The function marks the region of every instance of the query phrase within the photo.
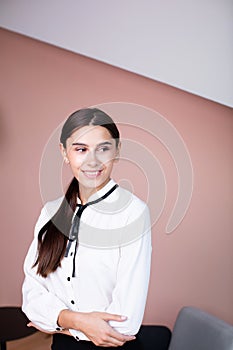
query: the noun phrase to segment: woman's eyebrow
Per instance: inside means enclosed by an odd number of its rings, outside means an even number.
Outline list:
[[[97,147],[105,145],[111,145],[113,144],[109,141],[104,141],[106,142],[102,142],[98,144],[97,143]]]
[[[87,145],[83,143],[75,142],[73,143],[72,144],[72,145],[85,146],[87,147]]]
[[[73,145],[71,146],[83,146],[88,147],[88,145],[84,143],[75,142],[71,144]],[[113,144],[109,141],[104,141],[106,142],[102,142],[98,144],[97,143],[97,147],[105,145],[111,145]]]

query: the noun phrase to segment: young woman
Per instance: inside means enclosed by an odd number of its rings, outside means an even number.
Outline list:
[[[27,255],[24,266],[25,276],[23,287],[23,302],[22,309],[31,321],[30,325],[44,332],[53,334],[52,350],[77,349],[91,349],[122,346],[127,349],[140,349],[136,335],[142,322],[146,300],[150,273],[151,241],[149,212],[145,203],[131,193],[117,185],[111,177],[112,167],[119,156],[120,146],[119,131],[111,118],[101,110],[89,108],[74,112],[67,120],[63,127],[60,140],[60,148],[65,163],[69,166],[74,176],[64,197],[46,204],[42,210],[35,228],[35,236]]]

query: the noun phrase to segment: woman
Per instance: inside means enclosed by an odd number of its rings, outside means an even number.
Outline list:
[[[145,306],[149,280],[151,251],[151,241],[149,213],[146,204],[134,195],[117,185],[111,178],[112,168],[119,155],[120,147],[119,131],[111,118],[101,110],[94,108],[86,108],[75,112],[68,118],[63,127],[60,140],[60,148],[65,163],[69,165],[74,177],[64,197],[46,204],[43,209],[35,227],[35,236],[24,263],[25,277],[23,288],[23,310],[31,321],[30,325],[44,332],[53,334],[52,350],[71,349],[94,349],[98,346],[107,347],[140,348],[135,336],[140,328]]]

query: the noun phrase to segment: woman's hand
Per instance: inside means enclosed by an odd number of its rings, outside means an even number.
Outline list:
[[[121,346],[127,341],[135,340],[135,336],[124,335],[118,332],[111,327],[108,322],[111,320],[122,322],[126,320],[126,317],[118,315],[111,314],[103,312],[95,312],[85,313],[75,312],[68,310],[62,310],[59,316],[58,320],[59,326],[66,328],[70,328],[78,330],[84,333],[96,346],[109,347],[114,347]]]
[[[102,312],[90,312],[92,313],[82,314],[81,319],[81,330],[95,345],[105,347],[112,347],[121,346],[127,341],[135,339],[135,336],[131,336],[123,335],[112,328],[108,323],[108,321],[112,320],[121,322],[127,319],[124,317]]]

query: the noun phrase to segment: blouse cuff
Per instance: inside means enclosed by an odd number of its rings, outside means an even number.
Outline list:
[[[88,337],[83,333],[80,331],[72,329],[69,329],[69,330],[71,334],[77,341],[82,340],[90,341]]]

